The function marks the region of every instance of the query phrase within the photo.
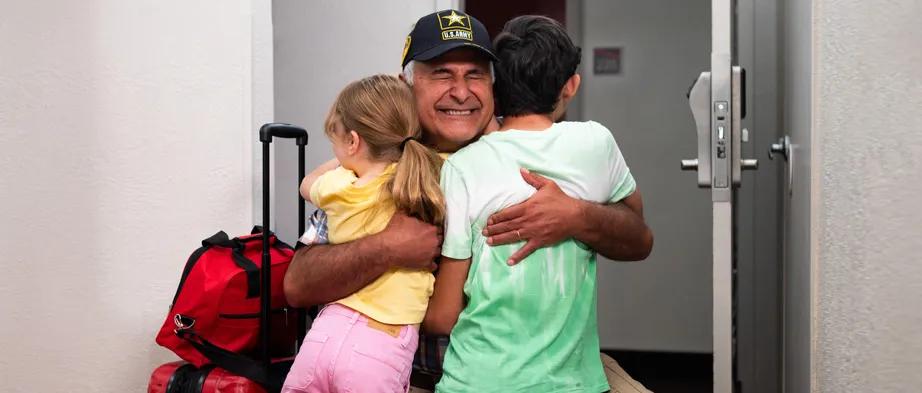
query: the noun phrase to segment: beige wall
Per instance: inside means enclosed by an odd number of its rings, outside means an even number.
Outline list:
[[[883,3],[858,0],[815,0],[813,24],[814,43],[813,150],[812,181],[814,189],[812,230],[817,240],[813,251],[815,302],[813,313],[815,327],[814,376],[818,392],[917,392],[922,384],[922,220],[922,35],[922,3],[916,0],[894,0]]]
[[[186,258],[201,239],[222,228],[232,232],[245,232],[253,220],[253,126],[271,114],[271,58],[269,0],[171,1],[132,1],[100,0],[73,2],[39,0],[4,3],[0,34],[0,204],[2,255],[0,281],[0,392],[143,392],[153,367],[176,357],[155,345],[154,334],[162,322]]]

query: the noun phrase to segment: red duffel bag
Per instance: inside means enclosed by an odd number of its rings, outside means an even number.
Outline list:
[[[229,353],[257,358],[260,352],[260,272],[262,248],[261,227],[255,227],[251,235],[231,239],[223,230],[202,241],[202,247],[193,252],[186,264],[169,312],[156,338],[156,342],[197,367],[217,362],[213,358]],[[294,252],[292,248],[270,234],[271,282],[271,325],[270,352],[273,357],[293,356],[295,350],[298,325],[296,312],[288,306],[284,296],[282,282]]]

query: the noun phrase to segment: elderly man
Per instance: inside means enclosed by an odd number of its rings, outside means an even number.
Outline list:
[[[495,60],[487,31],[479,21],[457,10],[447,10],[421,17],[407,38],[402,65],[404,69],[403,77],[415,93],[420,121],[425,134],[425,142],[442,153],[452,153],[476,139],[488,128],[494,127],[493,69],[491,61]],[[305,306],[324,304],[341,299],[361,289],[394,267],[435,269],[434,259],[440,255],[441,229],[401,214],[395,214],[385,230],[352,242],[334,245],[326,244],[323,212],[312,217],[312,225],[302,238],[303,247],[298,250],[284,279],[285,294],[292,305]],[[597,204],[567,197],[552,181],[540,179],[527,179],[537,190],[527,201],[494,214],[485,230],[491,244],[505,244],[526,241],[524,246],[510,258],[516,263],[538,248],[573,237],[609,259],[627,261],[645,259],[652,247],[652,234],[643,220],[641,195],[637,191],[616,204]],[[438,370],[438,356],[422,353],[416,359],[424,365]],[[420,351],[439,353],[439,346],[423,340]]]

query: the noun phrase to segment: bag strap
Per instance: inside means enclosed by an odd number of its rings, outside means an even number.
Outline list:
[[[273,247],[277,249],[285,249],[295,251],[292,247],[277,237],[275,233],[270,230],[268,233],[270,237],[274,237]],[[261,234],[263,226],[259,225],[255,225],[251,231],[251,235]],[[262,238],[254,238],[249,241],[260,241]]]
[[[245,271],[247,278],[247,284],[248,288],[247,293],[247,298],[255,298],[260,296],[260,285],[259,278],[260,274],[259,267],[249,259],[245,257],[240,249],[234,249],[232,253],[232,258],[239,267]]]
[[[215,246],[227,248],[237,248],[240,246],[235,242],[223,231],[220,231],[208,238],[203,240],[202,243],[203,246]]]
[[[186,263],[179,283],[176,291],[174,295],[173,299],[170,304],[170,310],[175,305],[179,294],[184,286],[185,282],[192,270],[194,266],[200,258],[210,247],[208,246],[202,246],[194,251],[190,256]]]
[[[247,298],[252,298],[259,297],[259,291],[260,287],[259,280],[260,271],[257,265],[243,255],[244,245],[235,239],[231,239],[224,231],[219,231],[218,233],[202,241],[203,247],[211,247],[215,246],[224,248],[228,248],[232,250],[232,259],[236,265],[245,271],[247,278]]]
[[[280,391],[281,387],[281,381],[274,378],[270,378],[267,371],[261,363],[247,356],[227,350],[215,345],[197,334],[193,331],[187,329],[185,330],[175,330],[176,335],[185,340],[197,350],[204,355],[215,365],[237,375],[242,376],[255,382],[261,385],[270,391]]]
[[[234,246],[227,234],[223,231],[220,231],[210,237],[202,241],[202,246],[194,251],[190,256],[185,264],[183,272],[172,301],[170,304],[171,309],[175,305],[177,298],[194,266],[203,254],[209,249],[214,246],[233,248]]]

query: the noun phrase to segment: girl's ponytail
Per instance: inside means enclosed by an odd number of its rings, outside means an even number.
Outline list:
[[[395,173],[385,187],[388,191],[397,209],[421,220],[436,225],[442,225],[445,215],[445,203],[439,182],[439,174],[443,159],[435,151],[427,147],[414,138],[406,138],[402,144],[402,151],[397,163]]]

